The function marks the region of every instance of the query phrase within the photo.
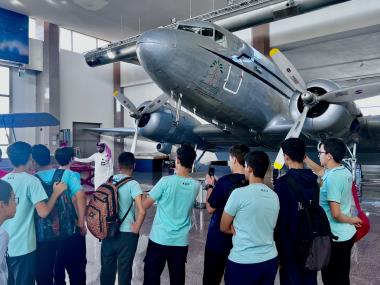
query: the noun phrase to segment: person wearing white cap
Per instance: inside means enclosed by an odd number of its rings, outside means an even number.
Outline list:
[[[107,144],[98,142],[97,147],[98,152],[94,154],[87,158],[74,158],[75,161],[84,163],[88,163],[95,162],[94,179],[94,185],[95,191],[102,183],[106,182],[109,177],[113,175],[113,163],[111,151]]]

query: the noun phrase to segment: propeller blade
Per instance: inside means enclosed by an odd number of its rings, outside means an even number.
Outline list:
[[[129,111],[131,115],[133,114],[137,114],[138,112],[138,111],[135,105],[130,100],[117,90],[115,90],[113,94],[117,101],[125,108]]]
[[[164,93],[163,93],[152,101],[149,105],[144,108],[140,115],[146,114],[147,113],[151,113],[157,110],[163,105],[166,104],[164,103],[170,99],[170,98],[171,97]]]
[[[135,127],[135,132],[132,143],[130,152],[134,154],[136,149],[137,142],[138,136],[138,120],[136,120],[134,121]]]
[[[377,83],[372,83],[354,86],[352,87],[343,88],[333,91],[327,93],[317,98],[318,101],[325,101],[331,103],[341,103],[354,101],[380,95],[380,82],[375,82]]]
[[[304,81],[300,75],[297,70],[293,65],[285,56],[279,49],[275,48],[270,50],[270,55],[274,62],[282,73],[288,80],[289,82],[293,87],[295,89],[301,93],[303,93],[306,89],[306,85]]]
[[[301,133],[304,123],[306,119],[307,112],[308,112],[310,108],[308,106],[304,106],[304,110],[300,116],[294,124],[288,133],[285,139],[285,140],[289,138],[298,138]],[[285,162],[284,158],[284,154],[282,148],[280,148],[279,152],[275,160],[274,164],[274,168],[277,169],[282,169],[283,166]]]

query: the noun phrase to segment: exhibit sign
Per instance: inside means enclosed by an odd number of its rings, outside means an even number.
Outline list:
[[[18,63],[25,64],[29,64],[29,39],[28,34],[29,24],[29,20],[28,16],[24,15],[11,11],[0,8],[0,60],[8,61]]]

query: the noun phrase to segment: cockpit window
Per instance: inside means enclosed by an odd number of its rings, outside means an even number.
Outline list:
[[[214,30],[211,28],[204,27],[200,27],[185,25],[178,25],[177,29],[180,30],[186,31],[202,35],[203,36],[209,37],[212,38],[214,37]]]
[[[198,27],[183,25],[179,25],[177,29],[180,30],[186,31],[198,34],[201,34],[201,29],[202,28]]]
[[[227,43],[226,36],[222,33],[217,30],[215,30],[215,42],[220,45],[226,48],[227,47]]]
[[[215,31],[211,28],[202,28],[202,36],[205,36],[213,38],[214,34],[213,36],[213,31]]]

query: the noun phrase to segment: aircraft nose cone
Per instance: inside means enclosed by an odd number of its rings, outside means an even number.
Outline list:
[[[166,61],[162,59],[169,59],[171,51],[176,47],[176,38],[175,33],[172,29],[159,28],[154,30],[148,31],[144,33],[138,38],[137,43],[137,47],[136,51],[141,65],[154,65],[155,69],[162,65]]]
[[[137,45],[148,44],[155,44],[160,45],[171,46],[175,45],[175,35],[174,30],[170,29],[163,28],[159,28],[157,29],[151,30],[143,33],[138,39],[137,41]]]

